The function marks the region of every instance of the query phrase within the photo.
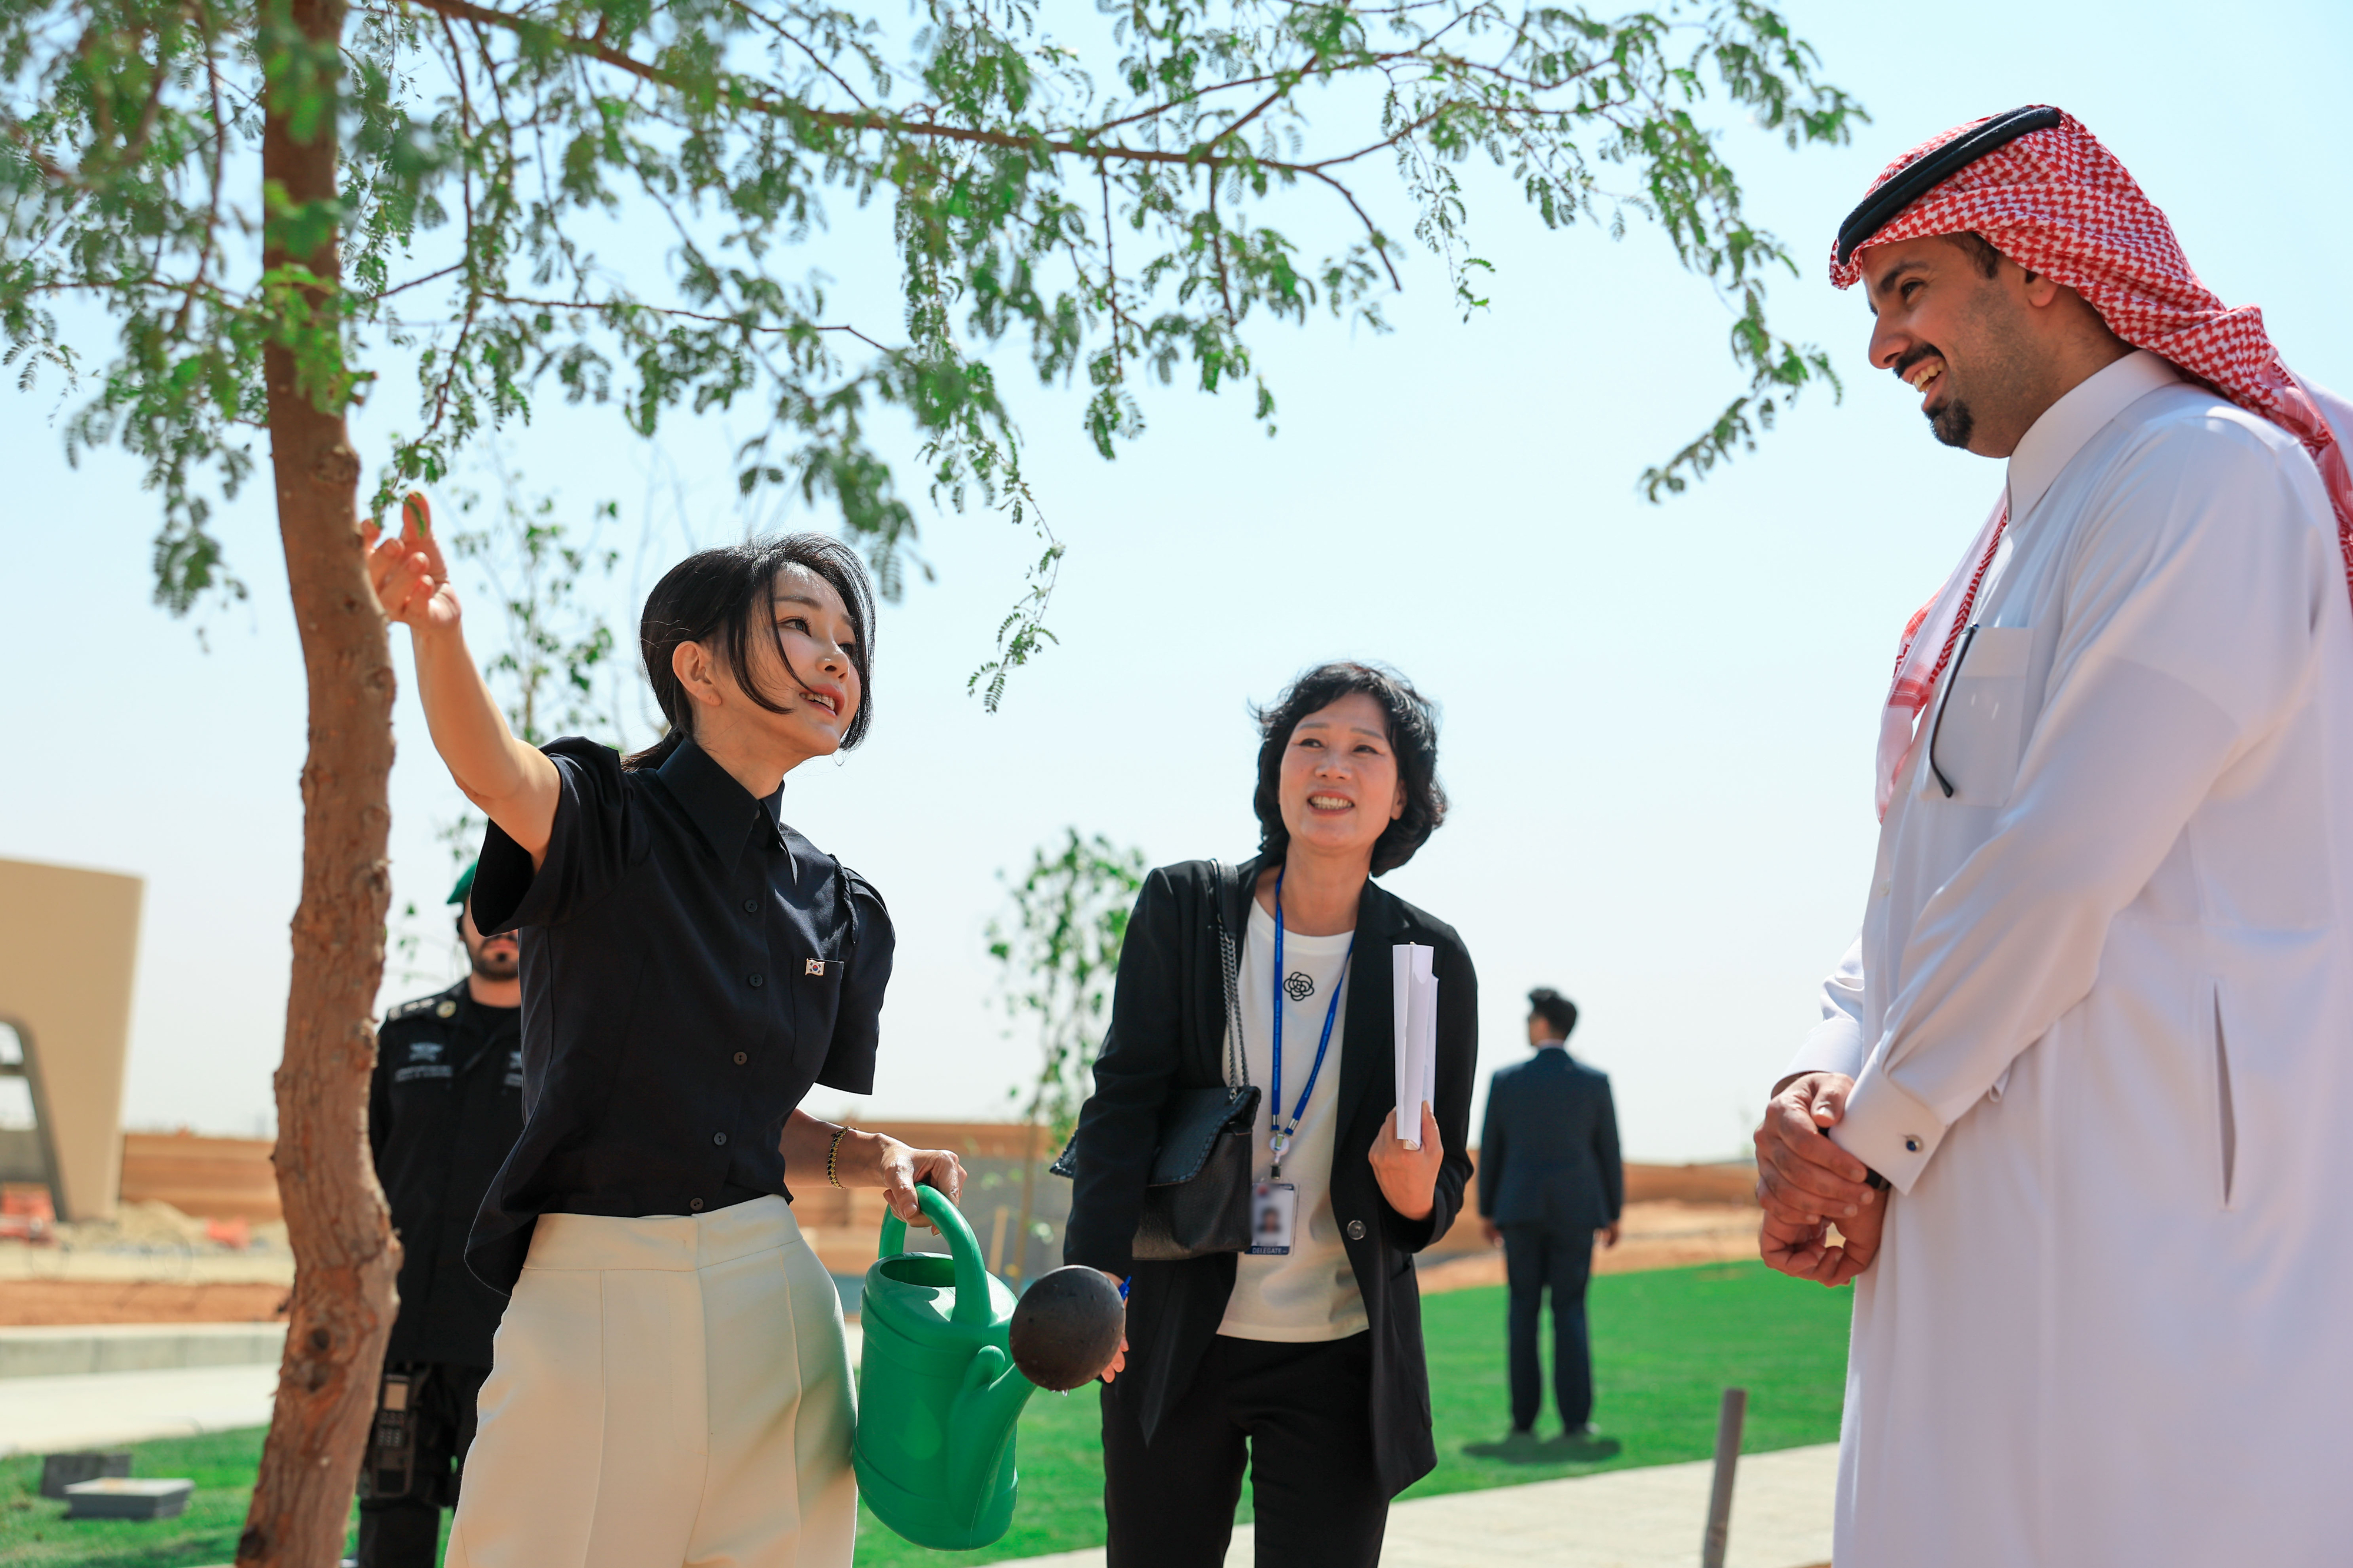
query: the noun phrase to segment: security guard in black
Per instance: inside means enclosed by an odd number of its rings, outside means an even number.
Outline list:
[[[386,1352],[385,1383],[361,1484],[359,1568],[433,1568],[443,1509],[455,1507],[465,1454],[474,1434],[476,1397],[489,1369],[505,1299],[474,1278],[463,1260],[467,1239],[484,1194],[523,1126],[518,952],[512,931],[483,939],[471,924],[470,866],[452,894],[472,972],[448,990],[396,1006],[381,1028],[371,1094],[369,1131],[376,1171],[403,1247],[398,1313]]]

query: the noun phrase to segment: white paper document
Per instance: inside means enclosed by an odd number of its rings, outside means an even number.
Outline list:
[[[1393,946],[1393,988],[1396,1080],[1397,1133],[1407,1148],[1420,1148],[1421,1106],[1426,1101],[1434,1104],[1437,991],[1439,985],[1432,971],[1434,948],[1423,944],[1402,943]]]

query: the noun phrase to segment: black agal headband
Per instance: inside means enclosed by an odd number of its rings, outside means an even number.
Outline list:
[[[1962,168],[2025,134],[2060,125],[2063,115],[2052,107],[2025,107],[1993,117],[1970,131],[1942,144],[1894,174],[1853,209],[1840,226],[1835,258],[1842,268],[1861,247],[1906,207]]]

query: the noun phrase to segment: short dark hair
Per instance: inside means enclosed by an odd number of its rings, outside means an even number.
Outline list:
[[[776,576],[787,567],[801,566],[833,586],[842,600],[852,626],[856,643],[849,651],[859,678],[859,705],[841,743],[845,751],[859,745],[870,727],[873,701],[871,666],[875,596],[864,565],[853,550],[828,535],[798,532],[697,552],[670,570],[649,593],[641,619],[639,653],[669,731],[655,745],[624,759],[625,769],[657,768],[692,731],[692,710],[672,661],[681,644],[714,639],[723,664],[754,704],[775,713],[787,710],[754,686],[749,674],[748,640],[756,617],[774,638],[787,674],[798,679],[765,613]]]
[[[1971,231],[1960,231],[1944,237],[1970,257],[1977,269],[1983,278],[1989,279],[1997,276],[2005,255],[1980,234]]]
[[[1573,1002],[1550,987],[1536,987],[1527,994],[1532,1016],[1541,1017],[1549,1025],[1559,1031],[1559,1037],[1565,1041],[1575,1028],[1578,1016],[1578,1010]]]
[[[1404,676],[1383,666],[1342,660],[1316,667],[1297,677],[1271,704],[1250,710],[1262,733],[1254,807],[1261,829],[1261,854],[1271,860],[1282,858],[1290,835],[1281,815],[1279,787],[1282,759],[1293,730],[1301,721],[1346,696],[1361,692],[1372,697],[1384,710],[1406,799],[1404,811],[1375,842],[1370,870],[1376,876],[1406,864],[1445,819],[1449,802],[1436,776],[1438,722],[1437,706],[1419,694]]]

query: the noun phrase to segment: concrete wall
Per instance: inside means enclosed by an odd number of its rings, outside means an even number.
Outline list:
[[[111,1215],[117,1201],[118,1144],[142,884],[136,878],[20,861],[0,860],[0,1017],[18,1033],[42,1130],[57,1211],[66,1220]]]

